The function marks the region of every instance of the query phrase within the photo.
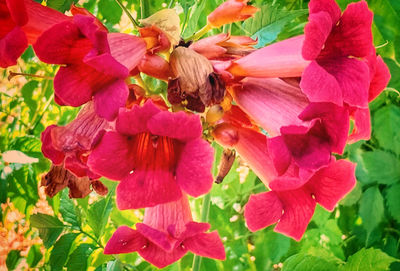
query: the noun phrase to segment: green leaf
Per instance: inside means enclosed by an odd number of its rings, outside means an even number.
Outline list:
[[[112,191],[110,191],[107,196],[107,197],[100,200],[96,202],[92,205],[88,211],[87,216],[87,221],[89,225],[93,230],[97,238],[101,237],[108,220],[110,213],[112,209]]]
[[[379,249],[371,248],[367,249],[363,248],[353,255],[349,257],[348,261],[341,270],[344,271],[363,271],[367,270],[382,271],[389,270],[390,264],[398,260],[386,254]]]
[[[389,105],[382,108],[375,112],[373,119],[373,132],[379,143],[382,147],[388,150],[391,150],[400,155],[400,107],[393,105]]]
[[[29,250],[27,257],[27,262],[29,266],[30,267],[32,268],[36,266],[42,258],[43,256],[40,250],[40,246],[38,245],[32,245],[30,249]]]
[[[261,7],[254,17],[247,20],[243,23],[243,27],[245,31],[249,35],[254,39],[258,39],[258,44],[254,47],[260,48],[273,41],[277,38],[278,34],[283,30],[284,26],[293,20],[300,16],[307,14],[309,10],[285,10],[279,9],[278,5],[270,4],[266,4]]]
[[[8,254],[6,260],[6,265],[9,271],[10,270],[14,270],[17,266],[21,258],[20,251],[18,250],[11,250]]]
[[[52,246],[62,232],[64,228],[64,226],[62,222],[57,218],[46,214],[44,214],[38,213],[40,214],[35,214],[31,216],[30,220],[31,226],[37,228],[39,231],[39,235],[40,237],[43,241],[45,247],[48,248]]]
[[[363,160],[367,173],[367,175],[371,181],[375,181],[382,184],[392,184],[396,182],[400,179],[400,161],[397,157],[390,153],[385,151],[379,150],[375,150],[371,152],[364,152],[362,155]]]
[[[60,209],[59,209],[64,221],[79,229],[80,226],[79,215],[76,213],[75,208],[73,201],[69,198],[68,193],[68,192],[65,188],[61,193],[60,205]]]
[[[89,256],[91,255],[95,248],[95,246],[91,244],[85,243],[83,243],[78,246],[72,253],[69,257],[68,261],[66,266],[68,271],[86,271],[87,269]]]
[[[290,257],[284,261],[282,271],[318,271],[322,270],[327,271],[337,271],[338,268],[334,262],[330,259],[322,257],[308,255],[302,253],[296,254]]]
[[[185,29],[183,33],[183,38],[186,39],[190,37],[192,35],[199,29],[198,24],[200,17],[201,16],[204,9],[207,1],[201,0],[197,1],[196,1],[195,5],[192,6],[189,18],[188,19],[187,27]]]
[[[49,261],[51,268],[51,270],[62,270],[68,258],[68,257],[72,244],[76,238],[79,234],[77,233],[68,233],[66,234],[61,236],[58,241],[54,244],[54,247],[51,252]]]
[[[23,86],[21,90],[21,93],[24,99],[24,101],[28,106],[30,110],[30,119],[31,119],[37,109],[37,103],[33,98],[32,100],[33,94],[33,93],[38,86],[39,82],[37,81],[31,80],[33,81],[30,81]]]
[[[366,229],[369,235],[375,227],[380,223],[383,217],[384,213],[384,207],[383,198],[378,188],[379,187],[374,186],[367,189],[363,194],[360,201],[360,206],[359,213],[362,219],[364,228]]]
[[[78,2],[78,0],[47,0],[47,6],[48,6],[59,11],[63,13],[68,10],[69,10],[71,5],[74,3]]]
[[[360,184],[358,181],[356,185],[354,188],[345,198],[340,201],[340,204],[346,206],[351,206],[357,203],[361,197],[362,193],[362,189]]]
[[[122,14],[122,10],[121,8],[115,0],[100,0],[98,3],[99,12],[107,22],[108,23],[112,24],[116,24],[120,21]]]
[[[390,214],[396,221],[400,223],[400,183],[397,183],[387,189],[386,198],[386,203]]]
[[[278,263],[284,255],[288,252],[290,245],[290,238],[278,233],[268,230],[270,231],[261,231],[257,234],[257,238],[254,243],[255,247],[254,254],[256,260],[255,261],[258,270],[267,270],[267,266],[268,260],[274,263]]]

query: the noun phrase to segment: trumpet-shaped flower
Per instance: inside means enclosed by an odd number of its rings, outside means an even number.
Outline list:
[[[159,268],[162,268],[180,259],[189,251],[200,256],[223,260],[225,259],[225,253],[223,245],[217,232],[205,233],[211,226],[207,223],[198,223],[193,221],[187,197],[184,194],[179,200],[172,202],[145,209],[145,213],[143,223],[136,223],[136,230],[126,226],[119,227],[108,242],[104,250],[104,254],[113,254],[137,252],[146,260]]]
[[[115,119],[119,108],[124,106],[128,97],[128,88],[124,81],[129,74],[141,61],[146,51],[146,43],[140,38],[131,35],[115,33],[107,33],[92,16],[77,14],[69,21],[58,24],[43,33],[34,46],[35,51],[41,60],[48,63],[66,65],[60,68],[54,80],[56,102],[62,105],[79,106],[93,99],[97,113],[102,117],[111,120]]]
[[[55,24],[70,18],[55,10],[41,5],[31,0],[0,0],[0,67],[5,68],[12,65],[15,65],[18,58],[22,54],[29,44],[33,44],[40,35],[43,32]]]
[[[213,158],[213,150],[209,144],[201,138],[202,129],[199,117],[182,112],[174,113],[163,111],[154,105],[149,99],[143,106],[134,105],[131,110],[121,109],[116,124],[116,131],[110,131],[105,134],[100,142],[89,156],[88,164],[93,171],[108,178],[121,181],[117,188],[117,204],[120,209],[132,209],[155,206],[159,204],[178,200],[182,195],[181,190],[193,196],[198,196],[208,192],[211,188],[213,180],[211,173]]]

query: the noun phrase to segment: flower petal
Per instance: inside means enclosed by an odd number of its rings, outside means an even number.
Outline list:
[[[282,136],[276,136],[278,137],[268,138],[267,140],[268,150],[270,155],[278,174],[280,175],[284,174],[290,165],[292,158],[292,157],[284,141]]]
[[[341,16],[341,12],[340,8],[337,3],[333,0],[311,0],[309,3],[309,10],[310,14],[314,14],[322,11],[323,12],[327,12],[331,18],[332,23],[333,25],[337,23]]]
[[[146,240],[138,231],[134,230],[129,227],[125,226],[120,226],[113,234],[107,243],[104,249],[104,254],[113,254],[128,253],[132,252],[137,251],[142,248],[146,244]]]
[[[277,222],[281,218],[283,210],[283,206],[279,198],[275,192],[271,191],[251,195],[248,202],[245,206],[244,215],[248,229],[254,232],[261,229],[262,229],[271,225]]]
[[[101,141],[91,153],[89,156],[87,163],[91,170],[101,175],[114,180],[121,180],[125,178],[134,167],[133,162],[133,155],[135,155],[132,151],[132,145],[127,137],[123,136],[116,132],[112,131],[105,133]]]
[[[185,192],[194,197],[197,197],[207,193],[211,189],[213,181],[213,177],[211,173],[214,157],[214,151],[210,144],[204,140],[199,138],[199,139],[192,140],[186,143],[181,152],[176,171],[176,179],[178,184]]]
[[[148,127],[151,133],[155,135],[164,136],[184,141],[187,141],[198,138],[202,135],[202,128],[200,119],[198,115],[191,115],[182,111],[176,113],[172,113],[167,111],[163,111],[156,115],[151,118],[148,122]]]
[[[168,234],[148,226],[145,224],[141,223],[137,223],[136,226],[137,231],[140,233],[151,242],[166,251],[171,251],[174,247],[175,244],[177,240],[175,240],[168,236]]]
[[[116,130],[120,133],[128,135],[134,135],[139,133],[148,132],[147,124],[149,120],[155,115],[162,111],[156,106],[154,104],[150,99],[142,106],[135,105],[131,110],[125,109],[120,109],[120,110],[116,124]]]
[[[212,258],[220,260],[225,260],[226,256],[223,244],[219,236],[217,231],[209,233],[200,233],[192,237],[188,238],[184,240],[183,245],[193,253],[200,256],[205,257]]]
[[[281,233],[291,237],[298,241],[299,241],[304,233],[311,218],[314,212],[316,203],[307,190],[300,188],[300,189],[281,192],[277,192],[278,197],[282,203],[284,212],[282,216],[274,230]]]
[[[65,155],[64,153],[54,148],[51,133],[52,135],[52,130],[58,126],[54,125],[50,125],[42,132],[41,137],[42,145],[41,149],[44,156],[50,159],[55,165],[59,165],[64,161]]]
[[[369,102],[375,99],[383,90],[387,85],[391,77],[390,72],[387,66],[379,55],[376,59],[375,70],[375,72],[372,79],[370,83],[369,93],[368,100]]]
[[[171,264],[177,261],[184,256],[187,252],[187,248],[183,248],[181,245],[176,248],[171,252],[167,252],[156,245],[152,243],[148,243],[148,245],[144,248],[139,250],[139,254],[147,261],[159,268],[162,268]]]
[[[17,60],[28,46],[28,42],[24,33],[19,27],[14,27],[11,31],[7,33],[4,37],[0,38],[0,67],[5,68],[9,66],[16,65]]]
[[[120,108],[125,106],[129,94],[129,90],[124,80],[120,79],[105,86],[100,90],[94,94],[94,101],[96,113],[101,117],[105,118],[107,120],[111,121],[115,119],[117,115]]]
[[[312,192],[315,197],[316,202],[317,202],[329,211],[333,211],[336,204],[348,193],[353,189],[356,183],[355,174],[355,164],[349,161],[343,160],[338,161],[334,162],[327,167],[320,170],[313,176],[307,184],[308,189]]]
[[[365,108],[355,108],[351,114],[351,118],[354,122],[354,126],[352,131],[348,138],[348,139],[347,143],[350,144],[354,143],[359,140],[369,140],[371,136],[371,125],[370,112],[368,108],[364,109]]]
[[[172,172],[166,171],[145,171],[137,170],[125,178],[118,186],[116,191],[117,197],[117,205],[120,210],[131,209],[135,209],[155,206],[159,204],[165,203],[178,200],[182,195],[180,188],[177,184]]]

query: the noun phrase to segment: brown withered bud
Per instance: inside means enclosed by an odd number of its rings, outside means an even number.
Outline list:
[[[224,149],[223,153],[222,154],[218,168],[218,174],[216,178],[215,183],[220,184],[229,172],[235,160],[236,154],[234,150],[228,149]]]
[[[175,48],[170,57],[170,65],[175,77],[174,79],[170,79],[168,83],[168,99],[170,103],[175,104],[186,103],[186,108],[199,112],[204,112],[206,106],[220,103],[223,99],[226,91],[224,82],[219,75],[215,73],[209,60],[205,57],[197,53],[193,49],[180,46]]]
[[[108,190],[100,181],[96,180],[91,180],[87,177],[77,177],[68,170],[63,167],[63,165],[52,165],[49,172],[46,175],[42,176],[41,182],[41,186],[45,186],[45,193],[50,197],[54,196],[63,189],[67,187],[69,188],[69,198],[84,198],[92,191],[91,186],[98,194],[103,195],[107,194]]]

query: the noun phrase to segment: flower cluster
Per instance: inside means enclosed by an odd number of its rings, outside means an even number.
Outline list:
[[[163,16],[175,21],[172,10],[165,10],[144,20],[136,35],[109,32],[97,18],[84,9],[72,6],[70,17],[30,0],[0,0],[1,23],[0,30],[0,67],[7,67],[16,64],[16,60],[30,43],[41,62],[61,65],[54,79],[55,102],[62,106],[83,106],[76,119],[64,127],[51,125],[42,134],[42,152],[54,164],[42,181],[50,197],[68,185],[71,197],[85,197],[92,189],[103,196],[108,190],[98,179],[102,176],[119,182],[116,192],[116,200],[119,210],[145,208],[144,220],[133,228],[120,226],[105,246],[104,254],[137,252],[146,260],[160,268],[177,261],[189,251],[201,256],[224,260],[226,255],[217,231],[209,232],[210,224],[193,222],[187,195],[197,197],[209,193],[213,183],[212,169],[214,153],[209,141],[215,141],[226,148],[233,148],[249,165],[269,191],[250,196],[244,214],[248,228],[255,231],[276,223],[275,230],[298,240],[302,237],[318,203],[329,211],[355,186],[355,165],[347,160],[337,160],[333,154],[343,154],[346,143],[369,138],[371,131],[368,105],[385,87],[391,76],[382,59],[376,55],[371,32],[372,14],[365,1],[350,4],[343,13],[333,0],[311,0],[309,4],[309,19],[303,34],[257,49],[253,48],[257,41],[245,36],[221,34],[198,40],[200,34],[193,35],[193,40],[179,42],[175,34],[180,25],[165,26]],[[259,9],[247,4],[248,0],[228,0],[207,17],[207,25],[201,32],[252,17]],[[169,85],[160,96],[150,93],[141,79],[142,74],[166,81]],[[355,124],[350,131],[350,120]]]

